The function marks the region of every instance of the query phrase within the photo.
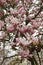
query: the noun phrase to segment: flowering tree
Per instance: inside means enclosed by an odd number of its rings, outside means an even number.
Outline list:
[[[13,56],[6,57],[8,56],[5,56],[5,46],[7,42],[9,43],[12,49],[14,49],[14,51],[18,52],[12,56],[18,55],[16,56],[20,56],[21,59],[19,60],[22,61],[26,58],[27,60],[31,62],[32,65],[38,65],[38,63],[35,58],[34,56],[34,52],[35,50],[37,54],[39,59],[39,65],[41,65],[40,56],[39,58],[39,53],[41,50],[42,48],[43,50],[43,0],[0,0],[0,43],[3,43],[3,60],[1,64],[2,65],[5,59]]]

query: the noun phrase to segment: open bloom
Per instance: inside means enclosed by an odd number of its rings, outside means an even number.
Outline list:
[[[32,37],[33,46],[34,45],[38,45],[39,44],[39,40],[38,37]]]
[[[16,18],[14,18],[10,21],[14,26],[19,24],[20,22],[20,20],[15,17]]]
[[[11,8],[10,13],[15,16],[18,15],[18,11],[13,9],[12,10]]]
[[[29,41],[23,38],[19,37],[20,38],[16,38],[16,40],[19,44],[20,45],[25,47],[29,46],[32,42],[30,39]]]
[[[0,0],[0,5],[5,5],[3,4],[7,1],[5,0]]]
[[[22,6],[18,11],[18,13],[22,15],[26,14],[26,12],[24,8]]]
[[[12,24],[8,24],[10,25],[6,26],[7,31],[9,32],[13,32],[14,30],[14,26]]]
[[[34,19],[32,23],[33,27],[34,28],[38,28],[41,24],[42,23],[35,20]]]

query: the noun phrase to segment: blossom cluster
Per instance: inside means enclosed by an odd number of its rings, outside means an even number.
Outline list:
[[[16,46],[17,47],[16,51],[17,49],[19,54],[22,58],[32,58],[33,54],[32,56],[32,51],[33,53],[35,49],[36,50],[39,52],[41,49],[43,45],[42,42],[43,44],[42,40],[43,41],[42,37],[43,35],[43,18],[38,18],[38,17],[39,15],[43,16],[43,11],[39,12],[41,13],[37,16],[37,18],[34,18],[35,16],[39,10],[42,3],[42,0],[37,0],[36,2],[33,0],[0,0],[0,7],[1,5],[0,12],[0,39],[2,43],[2,40],[7,41],[8,39],[8,43],[10,40],[10,43],[13,49],[15,50]],[[33,6],[34,3],[36,6]],[[32,3],[32,7],[31,5]],[[40,6],[37,6],[38,5]]]

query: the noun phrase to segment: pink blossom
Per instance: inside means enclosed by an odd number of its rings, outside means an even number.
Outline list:
[[[10,25],[6,26],[7,31],[9,32],[13,32],[14,30],[14,26],[12,24],[8,24]]]
[[[16,10],[11,10],[10,13],[15,16],[18,15],[18,11]]]
[[[20,14],[23,9],[24,11],[24,7],[21,7],[18,11]]]
[[[26,26],[24,27],[19,28],[19,32],[23,33],[27,32],[27,27]]]
[[[20,54],[22,58],[27,58],[29,55],[29,51],[25,50],[27,51],[23,50],[20,50]]]
[[[18,13],[22,15],[26,14],[26,12],[24,8],[25,7],[21,7],[18,11]]]
[[[24,18],[23,17],[20,19],[21,23],[24,22]]]
[[[34,45],[38,45],[39,44],[39,40],[38,37],[32,37],[32,41]]]
[[[22,3],[19,3],[17,7],[19,11],[20,10],[23,8],[23,7]]]
[[[0,32],[0,39],[4,39],[6,35],[5,32],[1,31]]]
[[[4,5],[6,1],[7,0],[0,0],[0,5]]]
[[[0,19],[0,30],[1,30],[3,26],[4,28],[4,21],[1,21]]]
[[[29,58],[27,59],[32,58],[32,54],[29,54],[29,50],[20,50],[20,53],[18,54],[20,54],[22,58]]]
[[[25,32],[23,27],[19,29],[19,32],[24,33]]]
[[[29,33],[33,34],[34,32],[34,30],[32,26],[28,26],[27,24],[27,29]]]
[[[38,28],[41,24],[42,23],[37,21],[35,20],[32,22],[33,28]]]
[[[29,45],[33,42],[31,40],[27,41],[29,40],[24,40],[23,38],[19,37],[20,38],[16,38],[16,40],[19,44],[20,45],[25,47],[28,46],[29,48]]]
[[[20,19],[17,18],[13,16],[10,16],[5,19],[6,23],[12,23],[10,24],[14,25],[14,27],[20,23]]]
[[[20,22],[20,20],[15,17],[16,18],[14,18],[10,21],[14,26],[19,24]]]

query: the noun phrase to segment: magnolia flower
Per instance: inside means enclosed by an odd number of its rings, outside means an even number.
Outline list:
[[[0,40],[4,39],[6,35],[5,32],[1,31],[0,32]]]
[[[7,0],[0,0],[0,5],[4,5],[6,1]]]
[[[29,40],[29,41],[23,38],[19,37],[20,38],[16,38],[16,40],[19,44],[20,45],[25,47],[30,45],[32,42],[32,40]]]
[[[15,17],[16,18],[13,18],[10,22],[15,26],[19,24],[20,22],[20,20]]]
[[[13,32],[14,30],[14,26],[12,24],[8,24],[6,27],[7,31],[9,32]]]
[[[24,11],[24,7],[20,7],[18,10],[18,11],[20,14],[23,9]]]
[[[29,54],[29,50],[20,50],[19,53],[22,58],[32,58],[32,56],[33,55]]]
[[[27,27],[28,32],[32,34],[34,33],[34,30],[31,24],[28,24]]]
[[[19,28],[19,32],[23,33],[27,32],[27,28],[25,27],[21,27],[23,28]]]
[[[11,24],[11,20],[14,18],[13,15],[11,16],[9,16],[5,18],[5,22],[8,23],[10,22]]]
[[[34,28],[38,28],[41,24],[42,23],[35,20],[34,19],[32,23],[33,27]]]
[[[17,7],[18,10],[22,8],[23,8],[22,2],[18,4]]]
[[[26,26],[21,26],[23,27],[19,28],[19,32],[24,33],[28,32],[33,33],[34,31],[34,30],[31,26],[25,25]]]
[[[24,8],[22,6],[18,11],[18,13],[22,15],[26,14],[26,12]]]
[[[1,21],[0,19],[0,30],[1,30],[3,26],[4,28],[4,21]]]
[[[17,18],[13,16],[8,16],[5,20],[6,23],[12,23],[10,24],[14,25],[14,27],[20,23],[20,19]]]
[[[15,16],[18,15],[18,11],[16,10],[10,10],[10,13]]]
[[[33,46],[34,45],[38,45],[39,44],[39,40],[38,37],[32,37]]]

